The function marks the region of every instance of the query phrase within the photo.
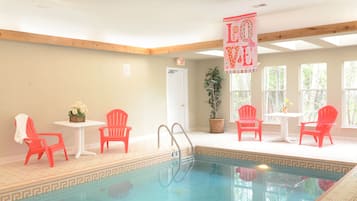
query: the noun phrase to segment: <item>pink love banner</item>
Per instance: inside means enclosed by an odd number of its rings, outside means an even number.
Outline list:
[[[256,18],[256,13],[250,13],[243,15],[237,16],[224,18],[224,38],[223,42],[224,54],[224,66],[225,72],[230,73],[247,73],[256,71],[257,67],[257,41]]]

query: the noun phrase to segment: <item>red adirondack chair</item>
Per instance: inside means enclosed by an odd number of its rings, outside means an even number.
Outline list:
[[[38,161],[42,156],[45,152],[46,153],[49,163],[50,167],[54,167],[53,151],[54,152],[59,150],[63,150],[66,160],[68,160],[68,156],[67,153],[61,133],[37,133],[34,126],[33,120],[29,117],[27,118],[26,129],[26,133],[27,137],[22,140],[27,144],[28,148],[28,151],[25,160],[24,165],[27,165],[30,158],[32,154],[38,154]],[[57,143],[52,145],[48,145],[46,140],[43,136],[50,136],[59,138]],[[17,126],[16,121],[15,122],[15,126]],[[21,115],[23,114],[18,114]]]
[[[237,168],[236,169],[236,173],[239,173],[240,180],[241,179],[245,181],[254,181],[256,179],[257,175],[257,170],[253,168],[239,167]]]
[[[309,135],[313,136],[319,147],[322,147],[324,137],[327,136],[329,137],[331,144],[333,144],[332,138],[330,132],[331,129],[334,124],[338,114],[338,111],[332,106],[330,104],[319,109],[318,114],[318,120],[314,122],[303,122],[301,123],[299,144],[301,144],[302,139],[303,135]],[[312,124],[316,124],[313,129],[310,129],[306,127],[306,125],[310,125]]]
[[[263,121],[256,118],[256,109],[254,106],[250,105],[243,105],[238,109],[239,117],[240,119],[236,121],[237,128],[238,132],[238,140],[241,141],[241,136],[242,132],[249,131],[254,131],[256,137],[257,134],[259,134],[259,139],[261,142],[262,138],[262,123]]]
[[[102,154],[103,152],[103,147],[105,142],[107,145],[108,150],[109,148],[109,141],[121,141],[124,143],[125,149],[125,153],[129,152],[128,151],[129,134],[131,130],[131,127],[126,126],[128,115],[125,111],[119,109],[115,109],[111,111],[106,115],[107,121],[107,126],[101,127],[99,128],[100,134],[100,143],[101,147],[100,150]]]

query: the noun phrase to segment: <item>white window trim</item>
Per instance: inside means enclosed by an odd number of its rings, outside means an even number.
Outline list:
[[[342,93],[342,104],[341,102],[342,106],[342,119],[341,128],[356,129],[357,129],[357,126],[349,125],[348,125],[346,117],[347,112],[347,108],[345,103],[346,99],[346,91],[357,91],[357,88],[351,88],[345,89],[343,85],[342,88],[343,86]]]
[[[302,95],[303,91],[309,91],[322,90],[326,91],[326,99],[328,96],[328,85],[327,87],[328,81],[326,84],[326,89],[315,88],[313,89],[305,89],[307,90],[302,89],[302,80],[301,69],[303,64],[300,64],[299,68],[298,79],[298,85],[299,93],[298,91],[299,97],[299,110],[302,114],[302,116],[299,117],[299,125],[302,121],[303,122],[303,112],[304,114],[303,107],[303,97]],[[304,63],[307,64],[326,64],[326,74],[328,70],[328,66],[327,62],[315,62],[313,63]],[[315,125],[309,125],[306,127],[315,127]],[[326,102],[327,104],[327,99]]]
[[[261,116],[262,114],[261,118],[263,121],[264,119],[263,124],[270,125],[280,125],[280,121],[268,121],[266,120],[265,111],[265,105],[266,101],[265,92],[270,91],[283,91],[284,93],[284,99],[286,98],[287,88],[287,66],[285,65],[273,65],[271,66],[266,66],[263,68],[263,72],[261,75],[261,90],[262,98],[261,107],[262,109]],[[265,90],[265,77],[264,68],[266,67],[285,67],[285,81],[284,79],[285,85],[285,89],[281,90]]]
[[[344,128],[357,129],[357,126],[349,125],[348,125],[346,117],[347,112],[347,108],[345,103],[346,101],[346,91],[357,91],[357,88],[351,88],[345,89],[343,85],[342,88],[343,88],[342,91],[342,121],[341,128]],[[341,75],[344,76],[344,75],[345,74]]]
[[[233,117],[233,113],[235,112],[239,112],[237,111],[233,111],[233,105],[232,96],[232,92],[240,91],[245,92],[250,92],[252,95],[252,85],[251,87],[252,80],[250,80],[251,84],[250,82],[250,90],[231,90],[232,86],[231,74],[230,73],[229,80],[229,96],[230,104],[229,109],[230,113],[229,122],[233,123],[238,119],[234,119]],[[250,100],[250,104],[251,102],[253,100]]]
[[[342,109],[342,119],[341,128],[352,129],[357,129],[357,126],[354,126],[348,125],[346,117],[347,112],[347,108],[345,103],[346,101],[346,91],[352,90],[350,91],[352,91],[356,90],[357,92],[357,88],[345,88],[345,63],[348,62],[352,62],[356,60],[347,60],[349,61],[344,61],[342,64],[342,69],[341,78],[342,76],[341,82],[342,90],[341,88],[342,93],[341,98],[342,96],[342,103],[341,101]]]

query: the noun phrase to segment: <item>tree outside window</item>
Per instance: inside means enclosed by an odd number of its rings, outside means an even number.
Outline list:
[[[322,107],[327,103],[327,63],[313,63],[311,64],[301,64],[300,73],[300,90],[301,110],[303,114],[302,119],[303,122],[316,121],[317,119],[318,110]]]
[[[286,96],[286,66],[274,66],[272,67],[264,67],[263,82],[263,95],[264,99],[263,104],[263,114],[267,114],[276,112],[280,112],[282,107],[284,103],[284,100]],[[279,119],[275,117],[271,117],[267,116],[263,116],[264,121],[268,122],[277,123],[279,122]]]
[[[251,73],[231,73],[230,76],[230,109],[230,118],[231,122],[232,122],[238,119],[238,109],[243,105],[247,104],[251,104]]]
[[[357,61],[345,61],[343,67],[343,119],[343,123],[345,127],[352,127],[357,128],[357,74]]]

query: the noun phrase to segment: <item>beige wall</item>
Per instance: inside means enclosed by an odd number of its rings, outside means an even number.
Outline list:
[[[260,55],[258,59],[261,64],[260,65],[257,72],[252,74],[252,104],[256,105],[258,110],[258,115],[262,118],[262,97],[261,86],[262,70],[264,66],[285,65],[287,66],[287,97],[295,104],[289,108],[289,111],[295,112],[299,112],[299,106],[298,79],[298,75],[300,64],[309,63],[326,62],[328,66],[328,82],[327,103],[335,106],[340,112],[336,125],[333,130],[333,135],[352,137],[356,137],[357,131],[356,129],[341,128],[341,114],[342,110],[341,105],[342,87],[341,72],[343,61],[348,60],[357,60],[357,47],[347,47],[343,48],[337,48],[321,50],[287,53]],[[208,124],[208,111],[207,96],[203,88],[203,84],[204,75],[210,67],[219,66],[223,69],[223,59],[211,59],[197,62],[197,87],[198,94],[197,101],[197,122],[196,126],[207,130]],[[221,108],[221,112],[226,120],[226,129],[234,131],[236,130],[234,123],[229,123],[229,77],[227,73],[224,83],[224,87],[223,102]],[[298,119],[289,119],[289,131],[292,133],[299,133]],[[264,132],[279,132],[279,125],[270,125],[264,124]]]
[[[0,41],[0,97],[0,132],[1,138],[0,145],[0,157],[22,154],[26,151],[26,146],[17,144],[13,141],[14,129],[14,117],[17,113],[24,112],[30,115],[34,120],[38,131],[62,131],[67,147],[73,146],[73,134],[72,130],[53,125],[53,121],[67,119],[68,107],[77,100],[82,100],[89,108],[88,119],[105,121],[105,115],[111,108],[122,108],[129,113],[129,125],[133,127],[132,136],[156,135],[157,127],[161,124],[166,122],[166,66],[175,67],[174,60],[169,58],[154,56],[144,56],[74,48],[5,41]],[[357,46],[344,48],[279,54],[259,55],[260,66],[257,72],[252,74],[252,103],[258,106],[258,113],[261,117],[261,71],[263,66],[278,65],[287,65],[288,75],[288,91],[287,95],[294,103],[298,103],[298,69],[300,63],[323,62],[328,62],[328,103],[335,105],[341,112],[341,65],[344,60],[357,60]],[[206,93],[203,87],[203,82],[205,74],[209,68],[216,66],[222,67],[223,59],[208,59],[199,61],[186,61],[189,77],[189,119],[190,129],[208,131],[209,108]],[[229,122],[229,76],[226,74],[223,89],[223,101],[218,115],[225,118],[227,130],[235,131],[235,125]],[[340,128],[341,117],[340,115],[333,131],[334,135],[351,136],[356,135],[356,130]],[[86,136],[86,144],[95,144],[99,140],[97,128],[88,128]],[[279,125],[264,125],[264,132],[279,132]],[[126,77],[121,69],[123,64],[131,64],[131,75]],[[295,118],[290,123],[290,132],[298,133],[298,122]],[[289,111],[298,111],[298,104],[294,104]]]
[[[51,131],[62,131],[67,147],[73,146],[73,134],[72,130],[53,125],[52,122],[58,120],[66,120],[69,106],[79,99],[89,107],[88,119],[105,121],[105,115],[111,108],[122,108],[129,113],[128,124],[133,127],[132,135],[156,135],[157,127],[161,124],[166,122],[166,66],[175,67],[174,60],[169,58],[149,56],[134,55],[92,50],[6,41],[0,41],[0,91],[1,95],[0,102],[0,133],[1,137],[0,146],[0,157],[25,153],[27,146],[16,144],[13,139],[15,130],[14,125],[14,116],[18,113],[23,112],[29,114],[34,120],[38,132]],[[86,133],[86,145],[99,142],[99,136],[97,128],[87,128]],[[189,70],[189,85],[196,85],[191,81],[196,74],[192,69],[194,62],[187,61],[186,66]],[[131,64],[131,76],[125,76],[122,69],[123,64]],[[194,124],[195,114],[193,108],[194,104],[190,104],[190,119]],[[194,87],[189,93],[191,102],[195,92]]]

